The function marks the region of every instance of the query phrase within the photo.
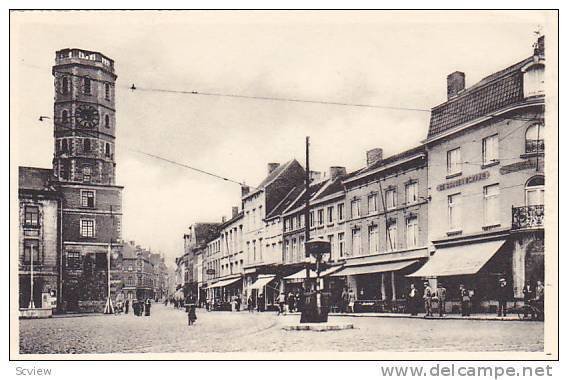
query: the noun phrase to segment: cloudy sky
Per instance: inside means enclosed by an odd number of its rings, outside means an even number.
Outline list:
[[[414,146],[426,136],[430,113],[426,112],[176,94],[153,91],[128,91],[132,83],[141,88],[194,91],[379,105],[406,108],[429,109],[446,99],[446,75],[456,70],[465,72],[468,87],[487,75],[529,56],[538,24],[546,30],[550,21],[544,13],[454,12],[286,12],[209,12],[28,12],[11,14],[12,164],[50,168],[53,153],[52,124],[37,122],[38,116],[53,114],[53,80],[51,73],[55,51],[68,46],[98,51],[114,59],[117,75],[117,183],[125,186],[123,201],[123,237],[164,253],[170,262],[182,252],[182,236],[190,224],[200,221],[218,221],[240,202],[240,186],[141,155],[141,150],[256,186],[265,175],[267,162],[285,162],[295,157],[303,164],[305,135],[312,137],[311,167],[325,172],[329,166],[346,166],[349,172],[364,165],[366,150],[381,146],[387,156]]]

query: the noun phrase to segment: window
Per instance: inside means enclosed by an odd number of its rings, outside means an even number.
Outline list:
[[[304,228],[305,226],[305,213],[304,215],[303,213],[299,215],[299,224],[300,228]]]
[[[314,217],[315,219],[314,212],[315,211],[310,211],[309,216],[310,214],[310,227],[314,227],[315,223]]]
[[[397,244],[397,226],[396,221],[391,221],[387,228],[387,251],[392,251],[396,250]]]
[[[540,64],[532,66],[528,68],[524,74],[523,79],[523,91],[525,97],[544,95],[544,65]]]
[[[386,205],[387,209],[392,209],[396,207],[397,205],[396,193],[396,189],[391,189],[386,191]]]
[[[328,235],[328,240],[330,244],[330,258],[334,256],[335,250],[335,246],[334,235]]]
[[[317,212],[318,218],[318,225],[320,225],[320,226],[324,224],[324,211],[323,209],[319,209]]]
[[[411,217],[406,220],[406,244],[407,248],[412,248],[417,246],[418,242],[418,218],[416,217]]]
[[[369,253],[371,254],[378,253],[379,251],[378,225],[373,225],[369,227]]]
[[[39,208],[36,206],[25,206],[24,212],[25,216],[24,221],[24,225],[27,227],[38,227],[39,225]]]
[[[96,256],[95,266],[96,270],[107,270],[108,266],[107,259],[108,261],[107,253],[105,252],[97,252],[95,258]]]
[[[89,78],[84,78],[83,81],[83,91],[85,95],[91,95],[91,79]]]
[[[534,124],[527,128],[525,136],[525,153],[544,153],[544,124]]]
[[[461,195],[459,194],[448,195],[448,223],[450,231],[455,230],[459,230],[461,227],[461,210],[460,199]]]
[[[89,139],[84,139],[83,142],[84,152],[91,152],[91,140]]]
[[[338,240],[339,258],[344,257],[345,253],[345,236],[344,232],[340,232],[339,234],[338,232]]]
[[[33,257],[34,264],[39,264],[40,262],[39,251],[39,244],[38,240],[32,239],[25,239],[24,242],[24,263],[27,264],[31,264],[31,258]]]
[[[81,206],[83,207],[94,208],[95,206],[95,192],[90,190],[81,190]]]
[[[352,230],[352,252],[353,256],[360,256],[361,254],[361,233],[360,229],[357,228]]]
[[[104,118],[104,124],[106,128],[109,128],[110,126],[110,117],[107,113]]]
[[[329,224],[333,223],[334,219],[334,207],[332,206],[328,206],[327,209],[327,223]]]
[[[483,165],[487,165],[498,162],[499,158],[499,144],[498,135],[497,134],[487,137],[482,140],[482,153]]]
[[[289,219],[290,229],[290,230],[294,230],[295,226],[294,225],[294,219],[295,221],[294,217],[292,217]]]
[[[63,77],[62,79],[61,86],[61,92],[64,96],[65,95],[69,94],[69,80],[67,77]]]
[[[453,175],[461,173],[462,168],[461,155],[461,150],[460,148],[456,148],[447,152],[447,175]]]
[[[294,263],[297,259],[298,261],[297,248],[297,241],[294,237],[294,239],[292,239],[292,253],[291,251],[292,260]]]
[[[418,200],[418,183],[416,182],[411,182],[413,183],[409,183],[405,186],[406,200],[406,204],[412,204],[417,202]]]
[[[61,120],[63,124],[68,124],[69,122],[69,112],[67,110],[63,110],[61,114]]]
[[[80,232],[82,237],[94,237],[95,235],[95,220],[83,219],[81,220],[80,221]]]
[[[499,187],[496,183],[495,185],[484,186],[484,225],[487,226],[495,225],[499,224],[499,198],[498,200],[499,192]]]
[[[285,240],[285,244],[284,247],[285,251],[284,252],[285,258],[287,262],[292,262],[292,259],[290,255],[290,242],[289,240]]]
[[[527,206],[544,205],[544,193],[545,189],[544,177],[540,176],[532,178],[528,181],[525,189],[526,197],[525,201]]]
[[[376,212],[377,210],[377,194],[370,194],[368,197],[368,212],[371,213]]]
[[[360,217],[360,201],[357,199],[355,199],[351,201],[351,212],[352,218],[355,218]]]
[[[305,238],[304,236],[300,236],[299,241],[299,245],[298,249],[299,253],[300,253],[299,258],[300,259],[305,256]]]
[[[341,203],[337,205],[338,220],[341,221],[345,220],[344,219],[344,205],[345,204]]]
[[[105,83],[105,98],[106,100],[110,100],[110,85],[109,83]]]
[[[105,143],[105,155],[106,157],[110,157],[111,156],[110,149],[110,145],[109,143]]]
[[[84,166],[82,172],[83,178],[83,182],[90,182],[91,180],[91,168],[88,166]]]
[[[62,139],[61,142],[61,151],[64,153],[68,153],[69,149],[68,148],[68,143],[67,139]]]

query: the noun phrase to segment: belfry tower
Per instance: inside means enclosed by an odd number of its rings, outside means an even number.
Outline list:
[[[108,288],[107,256],[111,246],[111,262],[114,268],[120,256],[121,197],[122,187],[115,185],[115,134],[116,128],[115,105],[115,83],[117,76],[114,72],[114,61],[100,53],[72,48],[57,51],[53,72],[55,89],[54,106],[54,143],[53,172],[62,194],[61,216],[62,220],[61,243],[61,309],[68,311],[95,311],[104,306]],[[115,285],[113,292],[118,290]]]

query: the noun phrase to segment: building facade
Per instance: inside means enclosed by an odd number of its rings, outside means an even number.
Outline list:
[[[426,143],[429,161],[428,179],[431,197],[428,228],[429,239],[435,245],[435,251],[427,264],[413,275],[444,280],[448,288],[457,288],[461,282],[476,291],[476,303],[482,308],[493,306],[499,279],[505,278],[510,287],[510,299],[523,297],[522,289],[526,282],[544,281],[544,103],[544,37],[540,37],[531,56],[505,69],[490,75],[469,88],[465,88],[465,74],[456,71],[448,76],[448,101],[433,108]]]

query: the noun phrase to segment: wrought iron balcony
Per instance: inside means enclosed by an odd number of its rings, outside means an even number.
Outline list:
[[[544,205],[531,205],[533,206],[512,207],[512,229],[514,230],[523,229],[544,228]]]
[[[544,143],[544,139],[532,140],[534,139],[527,139],[525,142],[525,153],[544,153],[544,147],[545,149]]]

